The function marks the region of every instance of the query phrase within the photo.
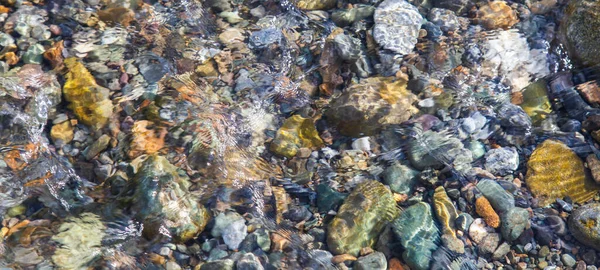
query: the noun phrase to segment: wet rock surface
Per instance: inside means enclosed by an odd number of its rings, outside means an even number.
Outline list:
[[[600,121],[597,57],[597,3],[586,0],[477,1],[463,0],[250,1],[246,0],[128,1],[11,1],[0,1],[0,150],[0,269],[541,269],[594,269],[598,262],[598,200]]]

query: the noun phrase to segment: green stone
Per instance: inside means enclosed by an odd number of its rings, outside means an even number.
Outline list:
[[[425,270],[429,269],[433,251],[437,250],[440,239],[439,231],[434,221],[430,205],[424,202],[420,202],[409,207],[403,211],[397,219],[393,221],[392,226],[394,233],[399,237],[400,242],[404,249],[402,256],[404,260],[412,269],[419,270]]]
[[[414,187],[418,181],[418,177],[419,171],[415,170],[408,166],[396,163],[391,166],[385,169],[382,175],[382,182],[390,187],[390,189],[394,192],[402,194],[412,194]]]

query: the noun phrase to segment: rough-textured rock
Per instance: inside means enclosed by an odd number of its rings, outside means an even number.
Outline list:
[[[518,207],[514,207],[507,212],[502,214],[501,217],[502,222],[501,229],[502,235],[506,241],[513,241],[517,239],[521,235],[525,229],[529,228],[529,213],[526,209]]]
[[[62,269],[84,269],[86,265],[99,257],[101,253],[101,242],[104,236],[106,228],[97,215],[90,213],[85,213],[78,217],[70,217],[59,228],[59,233],[51,238],[58,243],[58,247],[52,257],[52,260],[56,266]]]
[[[528,161],[527,168],[526,182],[528,187],[532,193],[538,200],[540,206],[546,206],[559,198],[561,199],[568,195],[575,203],[583,203],[593,198],[597,193],[598,187],[593,180],[586,176],[583,163],[579,157],[566,145],[560,141],[552,140],[546,140],[535,149]]]
[[[390,187],[390,189],[394,192],[402,194],[412,194],[414,186],[418,181],[418,177],[419,171],[413,169],[408,166],[396,163],[391,166],[385,169],[382,175],[382,182]]]
[[[303,117],[299,115],[294,115],[286,120],[278,131],[275,138],[271,143],[270,150],[275,153],[289,158],[294,157],[300,148],[314,148],[323,146],[323,142],[319,136],[312,119]]]
[[[507,29],[511,27],[519,21],[516,12],[509,6],[503,1],[492,1],[483,6],[478,10],[477,15],[477,19],[479,23],[489,30],[498,29],[498,28]]]
[[[358,258],[354,265],[354,269],[357,270],[386,270],[387,268],[387,261],[385,255],[381,252],[374,252],[370,254],[369,255]]]
[[[510,174],[515,171],[518,167],[519,163],[519,157],[517,152],[515,148],[511,147],[503,147],[489,150],[485,156],[485,166],[486,170],[495,175],[504,176]]]
[[[150,155],[141,165],[135,177],[129,181],[125,194],[133,194],[122,199],[123,205],[131,205],[131,211],[138,218],[144,222],[144,234],[151,238],[159,234],[160,230],[167,229],[176,240],[183,242],[193,238],[202,231],[210,218],[210,214],[194,197],[190,195],[188,190],[191,184],[188,179],[177,172],[177,168],[164,157],[156,155]]]
[[[60,140],[64,143],[68,143],[72,140],[74,136],[73,127],[70,122],[71,121],[64,121],[64,122],[53,125],[50,132],[50,135],[54,142],[55,141]]]
[[[363,80],[359,83],[352,84],[346,89],[342,95],[336,98],[331,102],[330,107],[325,113],[329,122],[338,128],[343,135],[357,137],[374,134],[385,125],[392,124],[399,124],[409,119],[416,109],[411,105],[416,99],[415,95],[406,89],[407,81],[400,79],[394,81],[392,78],[379,77],[371,77]]]
[[[483,219],[479,218],[474,220],[469,228],[469,236],[473,242],[478,243],[482,242],[490,233],[494,233],[496,231],[492,228],[487,226],[486,225]]]
[[[506,212],[511,209],[515,207],[515,202],[514,197],[500,186],[496,181],[488,179],[484,179],[477,184],[478,189],[486,198],[490,203],[496,212],[500,214]]]
[[[256,256],[252,253],[245,253],[236,263],[236,269],[239,270],[263,270],[264,268]]]
[[[569,218],[568,225],[570,232],[578,241],[590,247],[600,250],[600,203],[591,203],[580,207],[573,212]]]
[[[475,205],[477,214],[481,216],[485,220],[486,224],[494,228],[498,228],[500,225],[500,219],[498,215],[494,210],[488,200],[483,196],[480,197],[476,199],[476,203]]]
[[[152,122],[145,120],[141,120],[134,123],[132,129],[132,137],[131,142],[129,147],[128,156],[133,159],[143,154],[153,154],[158,152],[164,145],[164,139],[167,133],[166,128],[162,127],[156,127]]]
[[[417,8],[404,0],[386,0],[379,5],[375,11],[374,15],[375,25],[373,31],[373,36],[378,44],[389,50],[393,51],[399,54],[407,54],[411,52],[415,46],[417,42],[418,33],[423,21],[422,17],[418,12]]]
[[[204,263],[200,268],[200,270],[233,270],[234,268],[234,261],[230,259],[224,259],[226,260],[221,260]]]
[[[439,231],[434,222],[430,205],[424,202],[420,202],[405,209],[396,220],[392,223],[394,233],[398,236],[404,249],[403,256],[404,261],[413,269],[422,270],[429,269],[432,252],[438,248],[439,238]]]
[[[565,15],[563,21],[560,26],[560,32],[565,40],[566,46],[570,56],[583,65],[594,65],[600,63],[600,49],[597,45],[600,40],[600,33],[596,30],[600,28],[600,2],[589,0],[578,0],[576,1],[570,1],[565,11]]]
[[[460,25],[457,17],[454,12],[450,10],[439,8],[432,8],[428,15],[428,20],[433,23],[439,26],[441,30],[446,32],[450,31],[454,31],[458,29]]]
[[[104,126],[113,112],[113,105],[109,97],[109,90],[96,84],[94,77],[89,72],[76,58],[69,58],[64,60],[65,65],[69,71],[66,75],[66,81],[63,87],[63,93],[66,100],[70,103],[68,107],[70,108],[81,122],[96,128],[100,128]]]
[[[444,188],[440,186],[441,187],[436,188],[433,196],[433,200],[434,208],[438,222],[442,225],[442,230],[443,234],[449,234],[456,237],[454,223],[458,215],[453,203],[446,193]]]
[[[373,15],[374,11],[375,11],[375,7],[368,5],[362,5],[358,4],[348,9],[343,9],[337,10],[332,13],[331,18],[339,27],[344,27],[353,23],[367,18]]]
[[[335,7],[337,1],[335,0],[299,0],[296,4],[298,8],[305,10],[326,10]]]
[[[472,153],[467,149],[466,149],[460,140],[451,136],[446,133],[429,130],[424,132],[423,132],[410,141],[408,147],[408,157],[412,165],[416,168],[422,170],[428,167],[440,167],[443,165],[451,165],[457,170],[462,171],[470,167],[473,157]]]
[[[394,200],[391,192],[382,184],[376,181],[366,181],[358,185],[347,198],[339,210],[337,214],[328,226],[327,243],[333,254],[342,254],[346,253],[357,256],[361,248],[372,247],[386,224],[396,218],[399,211]]]
[[[247,227],[245,224],[245,220],[241,219],[243,220],[238,220],[230,224],[223,229],[222,234],[223,240],[230,250],[237,250],[239,246],[245,238],[247,234]]]

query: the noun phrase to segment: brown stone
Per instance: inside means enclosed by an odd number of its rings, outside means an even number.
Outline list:
[[[586,100],[587,101],[593,105],[599,105],[600,103],[600,85],[599,87],[596,81],[590,81],[579,85],[578,84],[576,88],[579,92]]]
[[[489,30],[497,29],[501,28],[503,29],[507,29],[511,27],[519,21],[516,12],[509,6],[503,1],[493,1],[488,3],[480,8],[477,13],[477,21],[484,27]]]

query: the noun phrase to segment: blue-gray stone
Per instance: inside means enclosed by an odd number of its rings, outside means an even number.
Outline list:
[[[429,269],[432,253],[438,248],[438,244],[440,240],[439,231],[434,222],[430,205],[424,202],[420,202],[409,207],[404,211],[400,215],[392,224],[392,228],[394,232],[399,238],[400,242],[404,249],[402,256],[404,260],[412,269],[419,270],[424,270]]]
[[[474,219],[470,214],[466,213],[462,213],[458,215],[455,221],[455,224],[456,228],[464,232],[467,232]]]
[[[233,260],[227,259],[223,260],[215,261],[212,262],[208,262],[204,264],[200,267],[200,270],[233,270],[234,266],[234,264]]]
[[[486,197],[494,209],[495,210],[500,213],[504,213],[515,207],[515,201],[513,195],[509,193],[500,186],[495,180],[485,179],[480,181],[477,185],[478,190]]]
[[[324,184],[319,184],[317,187],[317,205],[319,212],[325,213],[331,210],[336,210],[343,202],[347,195],[342,193],[338,192]]]
[[[237,259],[236,268],[238,270],[263,270],[264,268],[258,259],[254,254],[250,253],[245,253],[238,261]]]
[[[370,254],[369,255],[358,258],[354,265],[354,270],[386,270],[387,268],[387,261],[385,255],[381,252],[374,252]]]
[[[485,168],[491,173],[497,175],[504,176],[512,173],[518,168],[519,162],[519,156],[515,148],[511,147],[504,147],[502,148],[490,149],[485,156]]]
[[[413,169],[408,166],[397,163],[387,168],[386,168],[382,174],[382,182],[390,187],[391,190],[397,193],[404,194],[411,194],[415,185],[418,181],[418,177],[419,171]]]
[[[500,215],[501,219],[501,227],[502,235],[506,241],[513,241],[517,239],[529,225],[529,213],[525,208],[515,207]]]
[[[161,57],[151,52],[143,55],[138,58],[135,62],[138,67],[140,72],[146,81],[150,84],[158,82],[165,74],[169,72],[169,65],[168,61]]]

